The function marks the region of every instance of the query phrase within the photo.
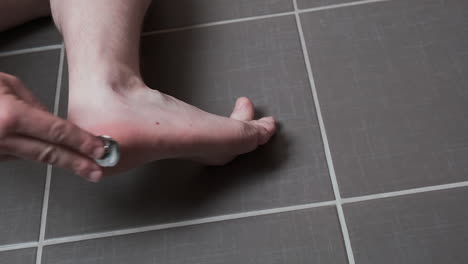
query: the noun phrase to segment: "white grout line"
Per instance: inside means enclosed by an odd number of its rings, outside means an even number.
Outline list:
[[[364,196],[348,198],[342,198],[342,204],[359,202],[365,201],[386,198],[401,196],[412,194],[424,193],[427,192],[452,189],[463,187],[468,187],[468,181],[463,181],[465,182],[460,182],[440,185],[432,186],[417,188],[410,189],[398,191],[384,193],[374,194]]]
[[[156,30],[142,33],[142,36],[147,36],[157,34],[172,32],[187,30],[207,27],[221,25],[230,24],[232,23],[243,22],[262,19],[271,18],[289,15],[292,15],[296,12],[290,11],[289,12],[285,12],[265,15],[256,16],[240,18],[213,22],[199,24],[188,26],[176,28]]]
[[[342,206],[342,202],[333,162],[329,145],[326,131],[322,116],[317,92],[314,78],[308,52],[303,30],[297,6],[297,0],[293,0],[296,21],[303,53],[309,81],[312,93],[321,134],[326,158],[333,190],[336,201],[336,205],[338,217],[342,232],[344,242],[349,264],[354,264],[355,262],[348,230]]]
[[[49,239],[43,242],[46,245],[50,245],[80,241],[101,238],[116,236],[125,235],[158,230],[181,227],[217,222],[259,216],[280,213],[302,210],[320,207],[337,205],[335,201],[326,201],[324,202],[320,202],[302,205],[299,205],[277,208],[247,212],[237,213],[204,218],[173,223],[163,224],[134,228],[105,232],[72,236],[66,237]]]
[[[126,235],[144,232],[180,227],[238,219],[278,213],[289,212],[314,208],[318,208],[326,206],[336,206],[337,201],[326,201],[314,203],[277,208],[226,215],[210,217],[172,223],[155,225],[103,232],[64,237],[48,239],[41,242],[42,246],[73,242],[110,237],[120,235]],[[349,198],[342,198],[340,203],[345,204],[382,199],[407,195],[451,189],[463,187],[468,187],[468,181],[432,186],[404,190]],[[0,252],[26,248],[32,248],[38,246],[39,242],[28,242],[24,243],[14,244],[0,246]]]
[[[41,218],[40,225],[40,230],[39,237],[37,245],[36,260],[36,264],[41,264],[42,254],[42,246],[45,236],[46,219],[47,215],[48,208],[48,204],[50,188],[50,182],[52,170],[52,166],[51,165],[47,165],[46,181],[44,191],[43,202]]]
[[[173,32],[188,30],[207,27],[234,23],[243,22],[262,19],[271,18],[289,15],[294,15],[297,13],[314,12],[323,10],[332,9],[351,6],[386,1],[391,1],[389,0],[362,0],[364,1],[359,1],[347,3],[330,5],[319,7],[304,9],[301,10],[297,9],[297,5],[295,5],[295,11],[291,11],[272,14],[255,16],[233,19],[204,23],[182,27],[176,28],[164,29],[152,31],[144,32],[143,31],[142,36],[148,36],[158,34]]]
[[[328,206],[336,205],[348,257],[350,264],[355,264],[345,219],[342,204],[352,203],[406,195],[464,187],[468,187],[468,181],[432,186],[356,197],[348,198],[341,198],[332,159],[317,95],[315,84],[299,15],[301,13],[311,12],[350,6],[387,1],[392,0],[367,0],[299,10],[297,6],[297,1],[293,0],[295,11],[221,21],[202,24],[178,28],[160,30],[142,33],[143,36],[212,26],[268,18],[290,15],[295,15],[298,28],[306,66],[312,91],[326,157],[333,189],[336,201],[330,201],[262,210],[211,217],[179,222],[104,232],[49,239],[45,241],[45,233],[51,177],[51,166],[47,166],[47,172],[40,228],[39,242],[29,242],[0,246],[0,252],[21,249],[38,247],[37,252],[36,264],[40,264],[42,256],[42,248],[46,245],[50,245],[123,235],[180,227],[258,216]],[[54,104],[54,114],[58,114],[64,58],[64,51],[63,44],[4,52],[0,52],[0,57],[57,49],[61,49],[56,92]]]
[[[37,246],[38,242],[23,242],[25,243],[13,244],[8,245],[0,246],[0,252],[5,251],[17,250],[20,249],[33,248]]]
[[[62,45],[60,44],[56,45],[51,45],[25,49],[9,51],[5,52],[0,52],[0,57],[10,56],[15,55],[30,53],[44,51],[59,49],[60,49]]]
[[[60,52],[60,57],[58,73],[56,86],[56,90],[53,113],[58,116],[59,112],[59,108],[61,92],[62,83],[63,75],[64,64],[65,54],[65,50],[64,45],[63,43]]]
[[[357,1],[348,3],[329,5],[319,7],[303,9],[299,10],[296,6],[296,11],[292,11],[263,15],[233,19],[211,22],[182,27],[143,32],[141,36],[147,36],[157,34],[173,32],[207,27],[226,24],[249,21],[277,17],[296,14],[298,11],[299,13],[314,12],[324,10],[353,6],[379,2],[390,1],[392,0],[365,0],[361,1]],[[0,57],[23,54],[35,52],[51,50],[56,49],[60,49],[62,45],[58,44],[56,45],[50,45],[32,48],[23,49],[4,52],[0,52]]]
[[[49,197],[50,191],[50,187],[52,172],[52,166],[48,164],[47,169],[46,182],[45,184],[43,202],[41,220],[40,225],[40,229],[39,240],[37,245],[36,264],[41,264],[42,259],[43,243],[44,245],[46,227],[48,208]],[[53,113],[56,115],[58,114],[58,109],[60,98],[61,84],[62,80],[64,57],[64,49],[62,43],[60,50],[60,55],[58,69],[57,79]]]
[[[358,1],[346,3],[339,4],[329,5],[318,7],[302,9],[297,9],[297,12],[300,13],[313,12],[331,9],[354,6],[359,5],[374,3],[381,2],[392,1],[390,0],[361,0],[363,1]],[[295,1],[297,0],[293,0]]]

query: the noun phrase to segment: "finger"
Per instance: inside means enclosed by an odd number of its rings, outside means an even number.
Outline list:
[[[42,104],[24,84],[21,81],[19,86],[18,84],[15,88],[15,91],[18,97],[31,105],[47,111],[47,107]]]
[[[236,102],[235,107],[230,117],[230,118],[242,121],[249,121],[253,119],[255,113],[254,106],[251,100],[245,97],[239,97]]]
[[[62,168],[68,169],[90,181],[97,182],[102,178],[102,170],[94,161],[68,149],[32,138],[19,136],[9,136],[0,142],[0,148],[17,157],[36,161],[53,165]]]
[[[42,104],[40,102],[33,94],[25,85],[21,80],[14,76],[6,74],[3,73],[0,77],[2,77],[3,84],[6,85],[12,89],[13,89],[14,94],[20,98],[22,100],[33,106],[46,110],[47,108]]]
[[[103,142],[98,138],[90,133],[87,132],[70,122],[62,119],[40,109],[30,107],[25,111],[19,111],[25,114],[19,116],[14,128],[17,133],[42,140],[47,142],[66,147],[89,156],[90,157],[96,159],[101,158],[104,154],[104,149]]]

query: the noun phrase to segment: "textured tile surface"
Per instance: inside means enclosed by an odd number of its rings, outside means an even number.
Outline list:
[[[145,23],[145,30],[150,30],[179,27],[222,20],[262,15],[281,12],[292,11],[293,7],[291,0],[183,0],[177,1],[164,0],[160,1],[153,1],[152,5],[148,11]]]
[[[76,264],[125,263],[212,263],[226,264],[231,263],[286,263],[290,264],[309,263],[347,263],[344,250],[335,208],[322,208],[318,209],[226,221],[125,236],[79,242],[54,246],[49,246],[44,249],[43,264],[72,263]]]
[[[45,51],[19,55],[0,57],[0,72],[7,73],[16,76],[22,80],[26,86],[30,89],[40,102],[50,110],[52,110],[54,105],[55,93],[60,52],[59,50],[53,50],[51,51]]]
[[[443,263],[460,264],[465,263],[468,258],[466,243],[468,239],[468,212],[465,207],[468,200],[468,188],[440,191],[380,200],[368,201],[344,206],[345,213],[356,263],[365,264],[412,264]]]
[[[13,161],[11,162],[0,163],[0,244],[7,244],[32,241],[38,238],[44,186],[44,182],[46,173],[46,165],[23,161]],[[0,58],[0,72],[6,72],[18,76],[49,109],[53,109],[53,105],[57,75],[58,53],[54,51],[34,53],[33,54],[4,57]]]
[[[2,252],[0,252],[0,263],[5,264],[33,264],[35,263],[36,255],[36,249],[20,249],[22,250],[17,250]]]
[[[308,84],[296,26],[293,17],[277,18],[153,36],[143,40],[143,66],[147,83],[153,87],[216,114],[229,115],[237,96],[249,96],[256,102],[262,114],[275,116],[281,124],[280,131],[271,143],[253,153],[243,156],[226,167],[206,167],[182,161],[162,161],[107,180],[98,185],[86,183],[82,179],[60,170],[54,170],[50,198],[47,237],[50,237],[115,229],[231,213],[329,200],[333,197],[310,91]]]
[[[61,37],[59,33],[56,29],[53,23],[51,18],[44,18],[32,21],[4,32],[0,32],[0,52],[6,52],[4,51],[23,49],[28,48],[32,48],[40,46],[52,45],[61,43]]]
[[[239,158],[226,167],[207,167],[183,161],[160,161],[111,178],[99,184],[91,184],[63,170],[53,169],[46,237],[58,237],[180,221],[220,215],[331,200],[333,196],[294,16],[274,18],[214,26],[143,37],[142,67],[146,82],[153,87],[216,114],[229,115],[237,96],[248,96],[258,105],[259,116],[273,115],[280,121],[280,131],[271,143],[255,152]],[[342,197],[346,197],[467,180],[468,136],[467,108],[468,30],[468,2],[461,0],[395,0],[384,2],[300,14]],[[232,220],[48,246],[44,247],[43,264],[169,263],[347,263],[340,227],[334,206]],[[347,204],[343,205],[356,264],[386,264],[467,263],[468,214],[465,209],[468,198],[468,187]],[[38,240],[46,166],[22,161],[0,163],[0,246]],[[155,1],[145,29],[162,29],[292,10],[292,0],[258,1]],[[0,70],[19,76],[51,110],[53,105],[60,50],[23,55],[0,57]],[[44,20],[0,35],[0,52],[60,43],[59,37],[48,22]],[[36,248],[0,252],[0,264],[35,263]],[[348,0],[298,0],[300,9],[352,2]],[[66,117],[68,78],[65,65],[62,85],[60,115]]]
[[[310,8],[321,7],[329,5],[333,5],[346,3],[355,2],[359,0],[297,0],[298,8],[301,9]]]
[[[468,180],[468,124],[466,116],[468,109],[468,48],[468,2],[463,0],[440,1],[419,0],[415,1],[391,1],[303,14],[302,19],[320,102],[340,188],[344,197]]]

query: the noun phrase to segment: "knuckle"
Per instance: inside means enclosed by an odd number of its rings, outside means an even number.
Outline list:
[[[259,131],[257,126],[250,124],[245,124],[244,130],[243,131],[243,135],[245,136],[241,137],[241,142],[240,144],[244,146],[246,150],[250,151],[254,149],[258,146],[259,142],[259,136],[258,138]]]
[[[98,144],[93,141],[96,139],[87,138],[86,136],[86,139],[82,140],[82,141],[79,148],[82,153],[92,153]]]
[[[239,133],[243,136],[239,137],[242,139],[246,139],[251,137],[256,134],[257,130],[256,126],[246,122],[242,122],[242,126],[240,128]]]
[[[62,143],[65,139],[65,138],[69,131],[68,127],[66,123],[61,121],[54,121],[50,127],[48,134],[51,140],[55,141],[53,142]]]
[[[0,73],[0,84],[3,86],[11,86],[16,87],[14,86],[22,85],[23,84],[21,80],[17,77],[6,73]]]
[[[12,101],[7,99],[5,99],[0,101],[0,138],[4,136],[8,133],[14,130],[15,127],[18,119],[18,112],[15,108]]]
[[[89,171],[89,167],[87,162],[81,159],[77,159],[73,161],[72,161],[70,165],[70,168],[75,174],[80,175],[84,175]]]
[[[10,76],[7,79],[8,83],[12,86],[18,86],[23,85],[23,82],[17,77],[12,75],[8,75]]]
[[[53,146],[54,145],[49,145],[38,153],[38,155],[36,158],[37,161],[50,164],[56,164],[58,160],[58,151],[57,147]]]
[[[249,133],[252,128],[251,125],[245,122],[240,121],[240,122],[237,123],[237,132],[241,135],[245,135]]]
[[[238,154],[242,154],[250,151],[256,148],[258,144],[257,129],[255,126],[248,122],[239,122],[233,131],[235,131],[229,140],[229,145],[232,146],[231,150]]]

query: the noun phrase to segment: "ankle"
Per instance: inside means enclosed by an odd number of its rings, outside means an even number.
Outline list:
[[[139,72],[137,72],[121,67],[116,67],[116,69],[110,71],[104,72],[101,76],[97,78],[97,82],[104,87],[111,90],[113,92],[122,96],[126,96],[138,90],[145,89],[147,88]]]
[[[133,69],[125,65],[117,64],[110,66],[105,66],[101,65],[97,67],[83,67],[80,65],[76,67],[70,67],[69,73],[70,77],[69,81],[70,85],[70,93],[76,93],[76,96],[80,97],[80,95],[92,93],[92,94],[99,93],[104,90],[106,90],[123,95],[136,89],[146,88],[138,69]]]
[[[143,81],[140,75],[127,68],[121,66],[117,66],[112,70],[102,68],[98,71],[92,72],[86,75],[81,73],[70,70],[69,89],[69,108],[68,112],[70,117],[74,119],[81,119],[83,113],[90,115],[94,112],[99,115],[103,111],[107,111],[118,102],[122,103],[126,103],[132,98],[134,98],[148,88]]]

